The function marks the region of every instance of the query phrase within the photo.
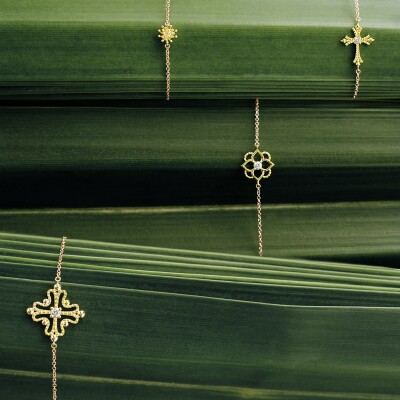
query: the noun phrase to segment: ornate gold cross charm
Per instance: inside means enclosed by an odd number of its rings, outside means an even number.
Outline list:
[[[57,339],[65,334],[65,328],[70,324],[77,324],[81,318],[85,317],[85,312],[79,308],[79,304],[71,304],[67,298],[67,292],[61,288],[61,271],[65,245],[67,237],[63,237],[60,249],[59,257],[57,265],[54,288],[47,291],[47,296],[42,302],[38,301],[34,302],[32,307],[27,309],[27,313],[31,316],[33,321],[42,323],[44,327],[44,333],[49,336],[51,341],[52,363],[52,400],[57,400]]]
[[[353,38],[346,35],[344,39],[340,40],[347,46],[351,44],[355,44],[356,46],[356,53],[353,62],[355,64],[359,67],[363,62],[360,52],[360,45],[363,44],[370,45],[374,40],[370,35],[364,36],[366,37],[361,37],[361,33],[362,29],[358,22],[356,26],[352,28],[353,31],[355,36]]]
[[[52,342],[57,341],[58,337],[64,335],[66,327],[70,324],[77,324],[80,318],[85,317],[85,312],[79,309],[79,304],[70,304],[69,300],[67,300],[67,291],[61,289],[61,284],[55,283],[54,288],[47,291],[47,297],[42,302],[38,301],[34,302],[32,308],[27,308],[27,313],[32,316],[32,320],[36,322],[41,322],[44,327],[44,333],[49,336]]]

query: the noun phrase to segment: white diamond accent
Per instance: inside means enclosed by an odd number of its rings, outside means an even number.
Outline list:
[[[61,318],[61,308],[54,308],[52,307],[50,311],[51,311],[51,316],[54,318]]]
[[[261,170],[262,168],[262,162],[260,161],[255,161],[254,164],[254,169],[257,170]]]
[[[354,39],[354,43],[357,44],[361,44],[361,38],[359,37],[355,37]]]

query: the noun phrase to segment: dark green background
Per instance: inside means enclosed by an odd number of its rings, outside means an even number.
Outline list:
[[[267,98],[289,99],[346,99],[351,97],[354,78],[354,45],[347,48],[339,41],[346,35],[350,35],[354,20],[353,0],[303,0],[267,0],[217,0],[195,1],[179,0],[172,3],[171,20],[180,33],[171,50],[173,98],[243,98],[252,99],[257,95]],[[8,98],[162,98],[164,90],[164,51],[157,37],[157,30],[164,21],[164,3],[158,0],[112,1],[86,0],[71,4],[54,0],[22,1],[3,0],[0,24],[0,73],[1,97]],[[361,7],[363,32],[377,39],[371,46],[361,46],[365,62],[362,66],[362,88],[359,99],[398,99],[400,87],[398,68],[400,61],[399,41],[400,37],[400,13],[397,0],[363,0]]]
[[[58,346],[59,399],[134,400],[249,399],[282,400],[399,400],[400,347],[399,312],[400,275],[399,121],[400,3],[395,0],[360,0],[363,32],[377,39],[371,46],[362,46],[362,78],[359,100],[351,101],[354,79],[354,46],[347,48],[340,42],[354,24],[353,0],[206,0],[200,1],[172,0],[172,21],[180,36],[172,45],[172,101],[165,103],[164,50],[156,35],[164,19],[164,1],[84,0],[75,3],[52,0],[0,0],[0,341],[0,398],[10,400],[50,398],[50,347],[42,329],[26,315],[26,308],[43,297],[53,280],[61,236],[69,236],[63,267],[63,287],[86,312],[86,319],[68,329]],[[244,177],[240,167],[244,153],[254,148],[254,97],[261,97],[261,147],[271,152],[274,166],[271,178],[262,184],[265,257],[258,258],[254,183]]]

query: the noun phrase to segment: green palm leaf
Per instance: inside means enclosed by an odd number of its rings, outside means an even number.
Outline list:
[[[64,286],[88,314],[80,325],[71,327],[59,345],[59,389],[65,399],[76,398],[76,390],[86,399],[162,398],[287,399],[363,399],[367,398],[388,399],[399,390],[397,377],[400,354],[396,332],[399,328],[397,305],[400,286],[400,276],[398,270],[352,265],[250,257],[70,240],[67,249],[63,271]],[[2,395],[17,399],[25,397],[28,392],[32,398],[44,396],[50,389],[49,356],[49,342],[38,327],[25,315],[25,307],[48,288],[53,278],[59,240],[42,237],[0,234],[1,263],[0,268],[1,298],[3,309],[0,318]],[[258,283],[249,284],[248,275],[253,275]],[[249,297],[245,302],[242,297],[244,286]],[[263,299],[258,293],[261,287],[264,294],[272,292]],[[261,277],[274,274],[274,282]],[[299,274],[288,277],[287,273],[295,271]],[[281,288],[281,297],[273,295]],[[210,265],[215,273],[210,276]],[[341,280],[348,281],[345,288]]]
[[[354,26],[354,10],[351,1],[330,1],[322,5],[317,0],[304,2],[271,0],[267,2],[262,0],[221,2],[207,0],[198,5],[196,1],[176,2],[172,5],[172,21],[179,30],[179,37],[172,47],[172,98],[253,98],[257,95],[263,97],[285,99],[351,99],[354,82],[353,49],[345,48],[340,41]],[[25,0],[20,2],[4,1],[0,23],[2,64],[0,70],[1,96],[7,98],[45,98],[162,98],[164,94],[164,50],[157,37],[157,30],[164,21],[164,4],[157,0],[100,2],[93,0],[86,0],[76,5],[67,5],[44,1],[30,2]],[[397,68],[400,62],[397,42],[400,35],[398,2],[394,0],[382,0],[378,2],[364,1],[362,8],[363,25],[366,32],[376,39],[372,46],[362,49],[364,59],[360,99],[398,99],[400,85]]]

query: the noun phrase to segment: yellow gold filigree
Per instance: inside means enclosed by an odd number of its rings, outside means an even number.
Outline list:
[[[177,38],[177,34],[178,30],[173,28],[171,24],[166,24],[161,26],[161,30],[160,28],[158,31],[160,34],[157,36],[162,40],[160,41],[167,44],[174,41],[172,40],[176,38]]]
[[[274,165],[268,152],[257,149],[253,152],[249,152],[244,155],[244,163],[241,165],[244,170],[245,176],[250,179],[256,179],[258,184],[261,179],[268,178],[271,174],[271,169]]]
[[[358,23],[356,26],[352,28],[352,29],[354,33],[354,37],[350,37],[346,35],[344,39],[340,41],[345,44],[347,46],[351,44],[355,44],[356,46],[356,53],[353,62],[355,64],[359,67],[363,62],[360,51],[360,45],[363,44],[370,45],[374,40],[370,35],[364,36],[366,37],[361,37],[361,34],[362,28]]]
[[[54,288],[47,291],[47,297],[41,302],[34,302],[32,307],[27,309],[28,315],[31,315],[33,321],[40,322],[44,325],[44,333],[54,342],[61,336],[65,335],[65,328],[70,324],[77,324],[81,318],[85,317],[85,312],[79,308],[79,304],[70,304],[69,300],[67,300],[67,291],[61,289],[61,284],[55,283]]]

